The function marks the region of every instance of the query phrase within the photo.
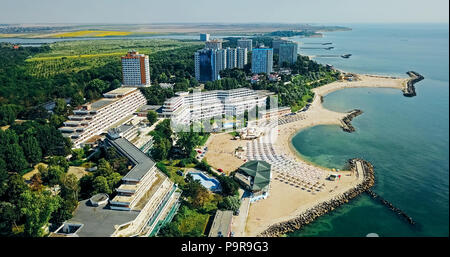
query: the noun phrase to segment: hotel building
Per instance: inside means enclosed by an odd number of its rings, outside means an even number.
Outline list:
[[[251,69],[254,74],[264,73],[268,74],[272,72],[273,70],[273,50],[270,48],[254,48],[252,52],[252,65]]]
[[[245,68],[244,67],[248,62],[247,52],[248,52],[247,48],[241,48],[239,47],[236,49],[237,53],[237,68],[241,69]]]
[[[104,194],[94,196],[87,200],[81,201],[72,218],[64,223],[55,233],[60,236],[99,237],[109,236],[114,237],[120,237],[151,236],[156,234],[162,226],[172,219],[179,205],[178,200],[181,194],[176,186],[169,178],[156,168],[155,163],[144,153],[126,139],[112,131],[102,144],[106,147],[115,147],[118,153],[128,159],[132,166],[131,170],[122,178],[122,183],[116,190],[116,196],[112,199]]]
[[[201,34],[200,35],[200,41],[205,41],[203,42],[209,41],[210,35],[211,34],[203,33]]]
[[[210,40],[205,42],[205,48],[208,49],[216,49],[214,50],[222,49],[222,41],[220,40]]]
[[[297,43],[293,42],[288,42],[280,44],[279,51],[279,64],[281,67],[284,63],[293,64],[297,61],[298,51],[298,47]]]
[[[194,55],[195,67],[195,76],[197,80],[201,82],[210,81],[214,81],[220,79],[220,71],[226,69],[227,61],[227,51],[224,49],[217,49],[219,50],[211,49],[202,49],[197,51]]]
[[[105,132],[114,125],[122,121],[131,115],[140,107],[146,104],[146,99],[138,88],[122,87],[108,92],[104,94],[104,98],[88,104],[83,105],[82,107],[73,111],[73,115],[68,116],[69,120],[63,123],[63,126],[58,129],[64,134],[62,135],[71,138],[75,148],[82,147],[86,141]]]
[[[289,41],[285,40],[279,39],[276,39],[272,40],[272,46],[274,54],[279,54],[280,46],[280,45]]]
[[[238,39],[237,42],[237,47],[242,48],[246,48],[248,52],[249,51],[252,51],[252,39]]]
[[[141,87],[146,86],[150,86],[150,79],[149,58],[147,55],[141,54],[135,51],[129,51],[126,56],[121,57],[122,65],[123,82],[123,86]]]
[[[189,124],[192,122],[206,120],[219,117],[220,119],[224,116],[234,116],[243,115],[246,109],[248,111],[253,109],[257,106],[262,109],[266,109],[266,98],[273,93],[265,91],[257,91],[246,88],[238,88],[240,89],[226,90],[216,90],[212,91],[188,93],[186,92],[179,92],[176,96],[166,100],[163,106],[162,115],[167,118],[171,118],[173,122],[181,124]]]
[[[226,68],[228,69],[232,69],[237,67],[237,49],[233,48],[226,48]]]

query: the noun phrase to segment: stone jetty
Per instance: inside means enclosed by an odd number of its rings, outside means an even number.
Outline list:
[[[414,84],[424,79],[424,77],[420,74],[414,71],[407,71],[409,72],[405,72],[410,76],[410,78],[406,84],[406,86],[402,89],[403,93],[403,95],[407,97],[411,97],[416,96],[416,94]]]
[[[408,223],[412,225],[415,225],[416,223],[412,218],[403,211],[400,209],[396,207],[391,203],[380,196],[371,190],[369,189],[365,192],[374,199],[378,200],[384,205],[392,211],[404,218],[405,218]]]
[[[257,236],[262,237],[274,237],[278,236],[301,229],[305,225],[309,224],[319,217],[331,211],[348,202],[352,199],[371,188],[374,184],[374,175],[373,166],[368,162],[361,159],[350,159],[349,162],[350,169],[359,174],[357,164],[359,162],[363,170],[362,172],[363,178],[362,182],[343,193],[325,202],[320,203],[304,212],[299,216],[291,220],[272,225]]]
[[[341,127],[343,130],[343,131],[351,133],[356,131],[355,129],[351,123],[352,119],[357,116],[362,114],[363,113],[361,110],[357,109],[350,111],[349,114],[344,117],[341,121]]]

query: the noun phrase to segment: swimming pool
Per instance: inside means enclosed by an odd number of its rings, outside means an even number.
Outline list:
[[[217,179],[209,177],[201,172],[191,172],[189,173],[193,178],[195,180],[199,180],[200,182],[203,186],[211,191],[219,191],[221,190],[220,183]]]

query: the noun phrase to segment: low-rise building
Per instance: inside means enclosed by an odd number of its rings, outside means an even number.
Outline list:
[[[234,175],[234,179],[246,190],[252,193],[251,202],[267,198],[269,194],[270,182],[272,176],[271,171],[271,165],[264,161],[257,160],[253,160],[245,163],[240,167]]]

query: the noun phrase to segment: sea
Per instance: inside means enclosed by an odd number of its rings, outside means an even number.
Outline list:
[[[347,31],[325,33],[323,38],[291,38],[299,43],[300,54],[311,56],[353,54],[347,59],[339,57],[316,57],[312,59],[324,64],[329,64],[341,70],[359,73],[406,77],[405,71],[413,70],[421,74],[426,78],[415,85],[417,96],[409,98],[403,96],[401,91],[396,89],[366,88],[343,89],[324,96],[324,107],[336,111],[344,112],[357,108],[365,112],[353,119],[352,123],[357,131],[353,133],[344,133],[340,127],[332,125],[315,126],[302,130],[292,138],[292,144],[303,159],[322,167],[343,169],[348,159],[356,157],[363,158],[374,165],[375,179],[374,191],[413,218],[418,224],[412,225],[377,201],[364,194],[299,230],[287,235],[294,237],[364,237],[371,233],[384,237],[428,237],[449,236],[449,24],[340,24],[353,28]],[[310,48],[331,47],[335,47],[330,50]],[[333,43],[328,45],[322,43]]]

